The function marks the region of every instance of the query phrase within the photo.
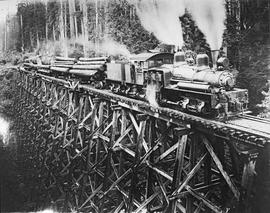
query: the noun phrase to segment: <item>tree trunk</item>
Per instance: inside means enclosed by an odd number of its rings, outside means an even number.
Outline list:
[[[70,30],[70,39],[73,41],[75,35],[74,28],[74,17],[75,7],[74,0],[69,0],[69,14]]]
[[[98,0],[95,0],[95,9],[96,17],[95,32],[95,38],[96,52],[100,51],[99,50],[99,21],[98,6]]]
[[[23,21],[22,14],[20,14],[20,25],[21,39],[21,51],[24,52],[24,34],[23,25]]]
[[[78,36],[78,30],[77,21],[77,17],[75,14],[74,19],[75,33],[75,37],[77,40]],[[76,0],[74,0],[74,14],[76,11]]]
[[[60,40],[62,44],[63,50],[63,56],[66,57],[68,56],[67,50],[67,46],[65,37],[64,28],[65,30],[63,15],[63,0],[60,0],[60,15],[59,20],[60,36]]]
[[[104,0],[104,11],[105,15],[104,13],[105,18],[104,29],[104,38],[107,39],[108,37],[109,32],[108,23],[108,0]]]
[[[83,14],[82,23],[82,31],[84,42],[83,46],[84,52],[84,56],[87,57],[87,44],[89,39],[88,34],[88,23],[87,6],[87,0],[82,0],[82,2],[81,6]]]
[[[36,31],[36,43],[38,49],[40,47],[40,43],[38,31]]]
[[[52,29],[52,33],[53,41],[57,40],[56,39],[55,27],[53,23]]]
[[[7,51],[7,18],[5,15],[5,27],[4,34],[5,38],[4,41],[4,51]]]
[[[48,14],[48,4],[47,0],[45,2],[45,38],[47,43],[48,39],[48,20],[47,22]]]
[[[67,3],[65,0],[64,5],[64,36],[66,40],[67,38]]]

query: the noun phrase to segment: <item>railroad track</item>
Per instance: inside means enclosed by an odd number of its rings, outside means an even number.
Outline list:
[[[255,132],[260,132],[261,135],[266,135],[264,136],[269,137],[270,133],[270,120],[249,115],[238,115],[233,119],[229,121],[228,122],[229,125],[237,126],[240,128],[245,128],[252,132],[257,131]]]
[[[178,124],[185,122],[192,125],[192,126],[201,131],[206,131],[211,133],[217,136],[225,137],[229,140],[231,138],[240,141],[238,142],[246,143],[257,146],[264,146],[265,143],[270,143],[270,120],[264,119],[249,115],[242,114],[234,117],[225,122],[214,120],[204,118],[192,115],[179,111],[168,108],[160,107],[154,107],[143,101],[133,99],[119,95],[113,93],[107,90],[96,89],[88,85],[82,84],[78,82],[69,81],[44,75],[37,73],[33,73],[22,69],[19,70],[35,78],[42,78],[43,80],[62,85],[69,88],[73,90],[79,90],[82,92],[86,92],[98,97],[99,98],[109,100],[123,107],[167,121],[171,123]]]

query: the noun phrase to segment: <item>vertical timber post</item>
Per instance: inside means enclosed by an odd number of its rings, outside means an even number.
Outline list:
[[[189,129],[185,128],[177,128],[176,130],[178,137],[178,142],[176,154],[174,170],[173,174],[172,191],[173,191],[177,188],[181,181],[182,172],[183,170],[185,153],[187,142],[187,134],[189,133]],[[170,202],[166,212],[168,213],[171,212],[176,212],[176,207],[177,199],[172,199],[174,200],[170,200]]]
[[[107,154],[105,166],[105,172],[103,180],[103,189],[104,193],[108,188],[110,183],[109,181],[109,178],[111,174],[111,160],[113,152],[112,148],[115,141],[116,134],[117,130],[118,123],[117,122],[118,118],[119,108],[118,106],[114,106],[113,109],[112,128],[111,132],[111,136],[110,140],[108,144],[107,151],[108,152]],[[100,212],[104,212],[104,204],[106,196],[103,196],[101,203],[101,205]]]
[[[136,150],[134,162],[134,165],[132,169],[132,175],[130,188],[129,195],[129,199],[128,203],[127,212],[130,213],[133,211],[133,206],[134,196],[136,192],[136,187],[138,182],[137,169],[139,169],[135,166],[139,163],[141,157],[143,144],[142,146],[142,144],[145,132],[146,124],[148,117],[149,116],[143,115],[137,115],[137,117],[140,123],[139,126],[139,132],[137,138],[135,136],[136,140]],[[136,130],[134,134],[136,135]]]

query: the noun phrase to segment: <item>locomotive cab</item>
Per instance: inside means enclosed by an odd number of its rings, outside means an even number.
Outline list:
[[[144,72],[144,78],[145,76],[144,82],[144,86],[146,97],[146,99],[151,100],[152,99],[153,101],[153,99],[160,103],[163,97],[162,98],[162,94],[164,87],[166,87],[170,85],[170,81],[172,76],[171,70],[172,69],[166,66],[162,66],[160,67],[152,68]],[[153,97],[149,97],[149,95],[150,93],[150,96],[154,96]],[[150,105],[151,104],[152,104],[150,100]]]
[[[144,98],[145,94],[145,76],[147,76],[148,70],[154,67],[160,67],[166,64],[173,65],[173,54],[169,53],[154,53],[146,52],[148,53],[143,53],[131,56],[130,59],[130,63],[120,64],[122,63],[117,63],[113,64],[109,63],[107,65],[107,77],[106,81],[110,88],[113,92],[131,96],[135,98]]]

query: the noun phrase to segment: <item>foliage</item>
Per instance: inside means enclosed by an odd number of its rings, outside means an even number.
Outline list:
[[[13,103],[14,93],[15,92],[13,87],[12,86],[12,81],[14,81],[14,70],[13,70],[10,68],[6,68],[6,66],[2,67],[0,67],[0,113],[3,113],[10,116],[10,109]]]
[[[268,54],[268,50],[266,46],[262,43],[258,41],[254,41],[252,38],[246,42],[240,49],[240,70],[238,78],[239,86],[245,88],[249,88],[249,93],[250,107],[253,108],[263,100],[264,98],[262,91],[266,90],[267,88],[266,84],[269,73],[268,63],[267,60]]]
[[[18,4],[18,10],[17,14],[20,20],[22,29],[21,30],[21,34],[20,32],[21,37],[18,43],[18,46],[21,47],[23,46],[31,50],[37,45],[40,39],[44,39],[46,33],[45,32],[46,15],[45,11],[45,7],[43,3],[41,2],[33,2],[23,1]]]
[[[268,65],[269,55],[266,43],[268,37],[264,37],[266,31],[264,26],[267,22],[265,15],[270,13],[267,1],[261,1],[259,5],[255,2],[251,2],[252,4],[240,6],[236,1],[227,0],[227,11],[226,30],[224,34],[224,39],[225,43],[228,48],[228,57],[233,65],[238,68],[239,72],[237,83],[239,87],[246,88],[249,90],[250,109],[257,110],[257,104],[261,103],[264,98],[263,91],[267,90],[266,84],[270,72]],[[241,19],[237,13],[241,8]]]
[[[193,20],[191,15],[187,12],[180,18],[182,24],[183,32],[183,36],[185,44],[185,49],[194,51],[197,53],[207,53],[209,56],[210,54],[210,49],[209,44],[207,44],[206,40],[203,34]]]
[[[136,14],[134,6],[130,5],[126,0],[122,0],[120,1],[114,1],[110,4],[109,9],[110,7],[109,14],[109,23],[110,35],[117,41],[127,46],[132,53],[137,53],[151,49],[156,48],[159,42],[154,35],[146,31],[142,26],[139,19]]]
[[[49,37],[47,38],[52,39],[57,35],[55,34],[59,34],[59,13],[60,13],[59,9],[60,7],[59,2],[55,1],[49,1],[47,5],[47,13],[46,10],[44,11],[45,13],[46,20],[43,27],[45,27],[46,21],[48,24],[48,33]],[[45,35],[43,35],[44,37],[42,38],[45,38]],[[45,5],[44,6],[45,8]]]

